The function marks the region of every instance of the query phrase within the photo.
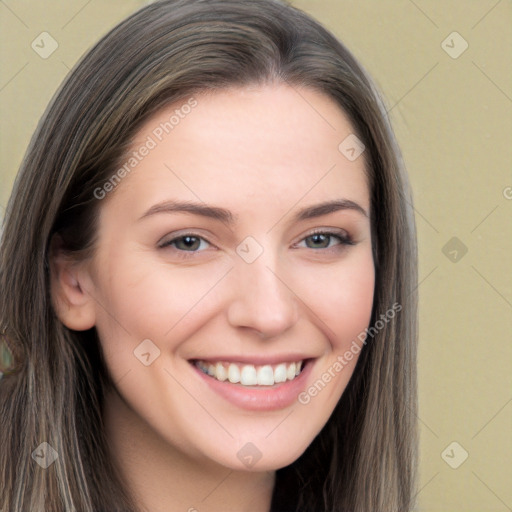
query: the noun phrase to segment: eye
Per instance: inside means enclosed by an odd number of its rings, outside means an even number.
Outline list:
[[[346,232],[316,231],[304,238],[301,242],[305,242],[307,248],[316,249],[330,249],[334,246],[339,245],[354,245],[354,242]]]
[[[196,234],[192,233],[187,233],[163,242],[158,247],[163,248],[172,247],[181,252],[187,252],[192,253],[201,252],[211,244],[202,237]]]

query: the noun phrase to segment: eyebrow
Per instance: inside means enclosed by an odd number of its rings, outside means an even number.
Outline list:
[[[306,207],[298,211],[292,220],[299,221],[314,218],[338,211],[347,210],[355,211],[368,218],[369,216],[365,209],[357,203],[353,201],[345,199],[339,199],[337,200],[327,201],[319,204]]]
[[[228,224],[233,224],[236,218],[230,211],[223,208],[206,205],[205,203],[198,203],[190,201],[186,201],[170,200],[154,205],[139,218],[139,221],[149,216],[161,213],[190,213],[218,220]]]
[[[230,225],[234,224],[238,217],[228,210],[220,207],[211,206],[204,203],[198,203],[190,201],[169,200],[155,205],[150,208],[138,219],[140,220],[153,215],[163,213],[190,213],[217,220]],[[350,210],[357,212],[369,218],[367,211],[357,203],[353,201],[345,199],[337,199],[302,208],[294,215],[293,220],[295,222],[323,216],[337,211]]]

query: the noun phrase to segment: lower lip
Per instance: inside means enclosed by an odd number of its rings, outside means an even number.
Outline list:
[[[290,381],[272,386],[261,386],[260,388],[250,387],[245,387],[239,384],[234,384],[227,381],[220,381],[212,377],[207,375],[193,364],[191,363],[192,367],[203,381],[215,392],[234,405],[243,409],[257,411],[268,411],[284,409],[292,404],[296,401],[298,396],[304,389],[306,381],[310,373],[313,364],[313,360],[307,360],[300,374]]]

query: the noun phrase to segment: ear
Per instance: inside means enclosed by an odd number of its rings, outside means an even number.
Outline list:
[[[81,331],[91,329],[95,324],[96,317],[94,300],[86,291],[92,283],[84,263],[78,262],[70,257],[63,248],[62,238],[55,234],[50,243],[49,258],[52,304],[58,317],[65,326],[73,330]]]

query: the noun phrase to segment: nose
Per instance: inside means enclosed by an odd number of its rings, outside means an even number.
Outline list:
[[[229,324],[235,327],[256,331],[262,338],[272,338],[285,332],[293,326],[298,321],[298,299],[284,277],[280,275],[277,265],[263,255],[250,264],[243,261],[239,261],[235,270],[232,274],[233,298],[229,305],[227,313]]]

